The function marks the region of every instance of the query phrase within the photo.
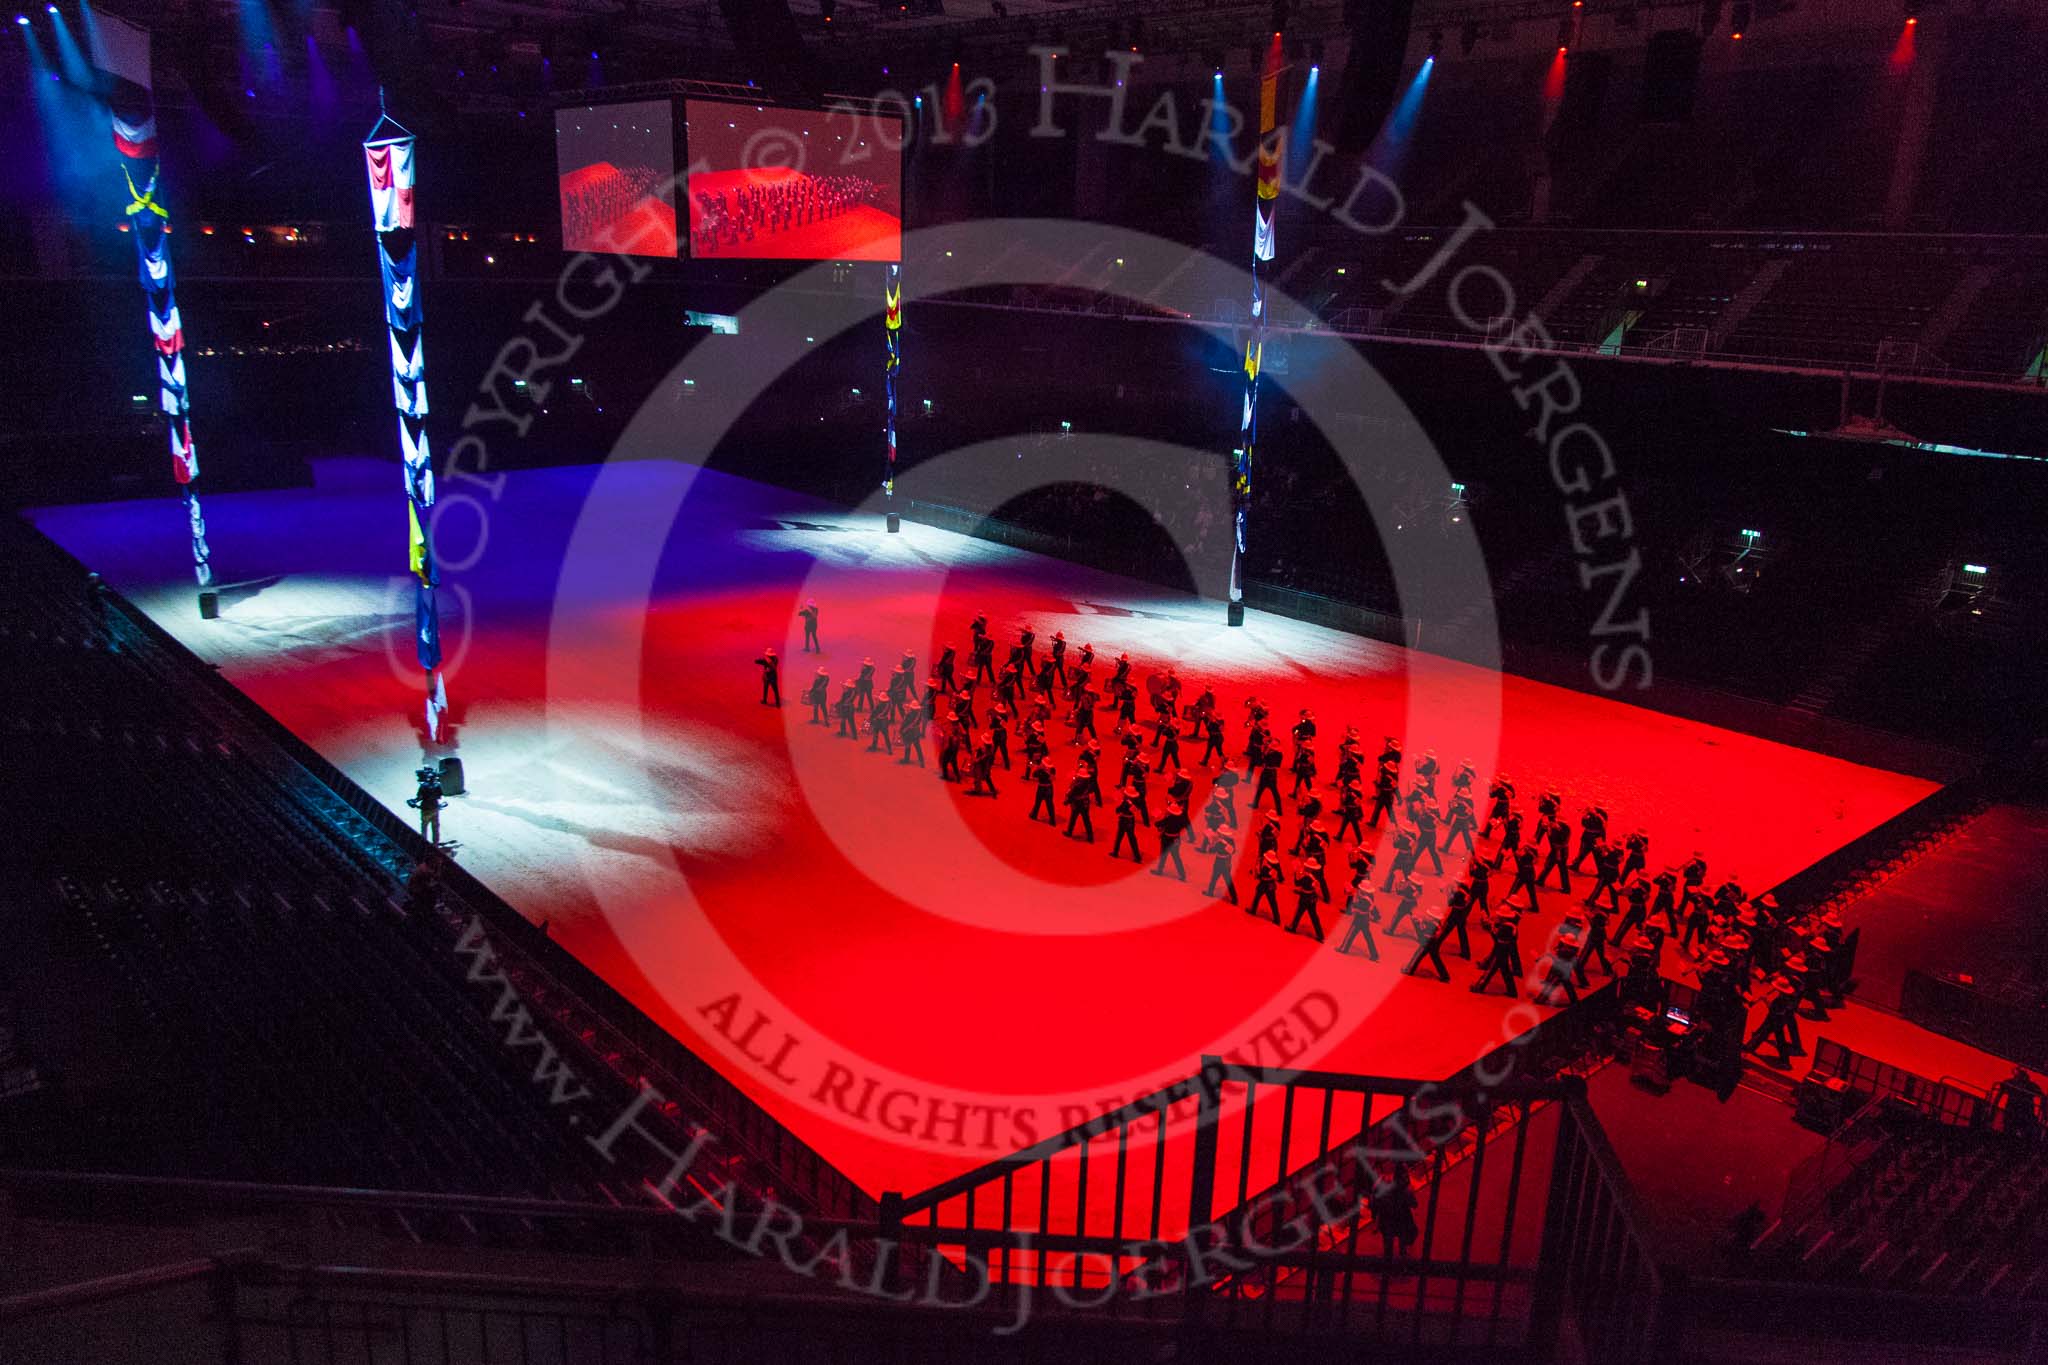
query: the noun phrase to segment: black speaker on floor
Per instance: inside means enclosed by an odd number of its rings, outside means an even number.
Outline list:
[[[1240,627],[1244,624],[1245,612],[1244,604],[1240,601],[1227,603],[1227,625],[1231,627]]]
[[[1688,123],[1693,115],[1704,41],[1698,33],[1687,30],[1665,30],[1653,34],[1648,43],[1645,57],[1642,120],[1651,123]]]
[[[206,589],[198,593],[198,607],[201,618],[207,620],[217,619],[219,614],[219,596],[217,591]]]
[[[465,794],[464,772],[462,760],[454,755],[440,760],[439,771],[443,794],[448,797]]]
[[[900,515],[894,512],[889,512],[886,516],[886,532],[892,534],[900,533]]]

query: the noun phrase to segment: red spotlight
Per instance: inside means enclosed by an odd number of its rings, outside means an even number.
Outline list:
[[[1736,31],[1731,34],[1731,41],[1741,41],[1744,35],[1741,31]]]
[[[1918,16],[1909,16],[1906,20],[1906,25],[1909,27],[1917,26],[1918,20]]]

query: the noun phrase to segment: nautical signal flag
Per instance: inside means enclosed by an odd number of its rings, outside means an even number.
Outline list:
[[[423,587],[431,587],[436,581],[435,569],[431,549],[419,517],[417,505],[408,499],[409,544],[409,568]]]
[[[122,155],[135,159],[154,159],[158,153],[158,136],[154,110],[151,71],[151,38],[149,30],[95,10],[88,25],[92,61],[108,102],[114,143]]]

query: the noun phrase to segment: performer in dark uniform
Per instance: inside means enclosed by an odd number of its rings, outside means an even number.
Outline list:
[[[1540,887],[1553,868],[1557,871],[1561,893],[1570,894],[1568,861],[1570,846],[1570,828],[1558,819],[1552,818],[1539,827],[1539,834],[1546,846],[1546,857],[1536,880]]]
[[[1640,876],[1631,876],[1624,884],[1622,894],[1627,903],[1623,911],[1622,917],[1612,936],[1612,942],[1617,949],[1625,947],[1627,939],[1634,930],[1643,926],[1647,920],[1650,892],[1650,883]]]
[[[1126,757],[1121,773],[1120,786],[1128,790],[1135,799],[1137,816],[1149,828],[1153,823],[1150,815],[1147,788],[1148,769],[1142,756],[1131,755]]]
[[[1091,807],[1100,804],[1101,798],[1096,779],[1090,773],[1077,773],[1070,783],[1064,800],[1070,811],[1065,834],[1072,838],[1077,827],[1083,830],[1085,839],[1092,844],[1093,838]]]
[[[1395,936],[1403,919],[1413,920],[1415,927],[1414,931],[1419,937],[1422,933],[1422,921],[1417,911],[1422,894],[1421,883],[1412,877],[1403,875],[1391,889],[1395,897],[1395,911],[1387,922],[1386,931],[1390,937]]]
[[[1470,897],[1463,886],[1452,887],[1447,900],[1447,908],[1441,920],[1439,932],[1440,936],[1447,939],[1452,932],[1457,934],[1459,954],[1469,962],[1472,956],[1468,927],[1468,922],[1472,908]]]
[[[1582,815],[1580,823],[1580,840],[1578,850],[1570,865],[1570,870],[1574,872],[1582,871],[1584,864],[1605,839],[1607,815],[1603,807],[1591,806]]]
[[[809,599],[799,613],[803,621],[804,635],[803,648],[804,652],[822,652],[819,634],[819,621],[820,611],[815,599]]]
[[[1296,840],[1291,850],[1292,855],[1300,856],[1311,825],[1315,823],[1322,811],[1323,804],[1319,796],[1312,790],[1306,799],[1298,803],[1297,812],[1300,820]]]
[[[1162,725],[1159,734],[1160,749],[1156,771],[1163,772],[1179,764],[1179,735],[1177,726],[1170,723]]]
[[[1224,767],[1215,776],[1211,790],[1211,800],[1221,806],[1228,824],[1233,828],[1237,827],[1239,820],[1235,800],[1235,789],[1239,781],[1238,775],[1232,768]]]
[[[1440,765],[1434,749],[1427,749],[1423,758],[1415,766],[1416,787],[1434,801],[1436,794],[1436,779],[1440,771]]]
[[[762,688],[760,704],[781,707],[781,698],[779,686],[779,661],[775,649],[767,648],[755,662],[761,668]]]
[[[1279,772],[1282,760],[1278,750],[1268,748],[1261,753],[1252,809],[1257,810],[1266,796],[1271,795],[1275,814],[1281,813],[1282,805],[1278,782]]]
[[[951,644],[943,648],[935,665],[935,674],[941,687],[949,693],[957,688],[955,673],[956,661],[956,650]]]
[[[921,768],[926,766],[923,745],[923,737],[928,723],[924,711],[915,705],[904,708],[898,734],[903,749],[899,764],[907,765],[914,757]]]
[[[807,688],[803,699],[811,708],[810,723],[830,726],[831,722],[828,712],[830,681],[829,670],[821,665]]]
[[[1348,830],[1354,842],[1363,842],[1362,824],[1365,808],[1359,787],[1354,783],[1343,786],[1339,800],[1339,821],[1335,837],[1341,843]]]
[[[1294,782],[1290,795],[1299,798],[1304,790],[1309,790],[1313,788],[1317,765],[1312,745],[1301,744],[1296,749],[1291,766]]]
[[[1416,846],[1416,866],[1419,866],[1420,856],[1426,854],[1432,862],[1434,875],[1442,876],[1444,871],[1436,839],[1438,825],[1436,813],[1430,802],[1427,794],[1419,793],[1423,799],[1412,802],[1410,815],[1414,827]]]
[[[1011,710],[999,700],[992,704],[989,721],[989,735],[996,756],[1007,773],[1012,767],[1009,746],[1008,722],[1011,717]]]
[[[1765,1003],[1765,1016],[1742,1048],[1745,1053],[1755,1052],[1769,1039],[1778,1050],[1778,1066],[1789,1066],[1795,1054],[1794,1032],[1799,991],[1792,978],[1781,971],[1769,977],[1751,1000],[1762,999]]]
[[[1280,922],[1280,912],[1277,900],[1277,889],[1285,875],[1277,851],[1268,851],[1262,854],[1255,876],[1255,888],[1253,897],[1245,912],[1256,916],[1262,903],[1270,908],[1273,923],[1277,926]]]
[[[1493,861],[1496,869],[1505,865],[1508,859],[1516,855],[1522,846],[1523,815],[1520,810],[1509,809],[1501,819],[1502,835]]]
[[[1620,846],[1604,841],[1594,849],[1595,884],[1584,903],[1588,906],[1595,905],[1603,893],[1607,895],[1610,909],[1618,911],[1621,907],[1620,898],[1621,865],[1624,855]]]
[[[1419,841],[1416,834],[1405,828],[1396,828],[1393,835],[1394,854],[1391,860],[1389,872],[1382,889],[1393,890],[1397,878],[1413,875],[1419,853]]]
[[[1625,841],[1625,856],[1619,876],[1625,881],[1637,873],[1646,870],[1649,840],[1645,831],[1639,827],[1628,835]]]
[[[1400,823],[1396,808],[1398,793],[1398,764],[1382,763],[1374,782],[1374,795],[1369,821],[1370,827],[1378,828],[1382,814],[1387,816],[1391,824],[1396,826]]]
[[[1153,871],[1153,875],[1164,875],[1167,861],[1171,857],[1177,877],[1185,883],[1186,874],[1179,849],[1179,843],[1190,827],[1183,803],[1170,800],[1156,830],[1160,840],[1160,851]]]
[[[1318,886],[1321,898],[1325,902],[1331,901],[1332,897],[1328,886],[1323,841],[1317,840],[1311,843],[1301,865],[1304,870]]]
[[[1480,838],[1490,837],[1495,824],[1506,821],[1510,815],[1515,789],[1506,774],[1498,774],[1489,785],[1488,792],[1489,807],[1487,816],[1480,831]]]
[[[835,737],[857,738],[856,711],[856,682],[852,679],[845,679],[834,709],[840,722]]]
[[[1199,848],[1212,856],[1211,875],[1204,895],[1215,897],[1220,883],[1228,900],[1234,905],[1240,902],[1234,882],[1234,860],[1236,853],[1236,841],[1229,829],[1220,827],[1211,830]]]
[[[1343,913],[1349,918],[1346,932],[1337,949],[1340,954],[1349,954],[1353,943],[1362,940],[1367,957],[1376,963],[1381,959],[1371,925],[1371,921],[1376,912],[1371,891],[1366,879],[1354,879]]]
[[[1035,823],[1042,809],[1046,824],[1057,825],[1055,794],[1056,772],[1051,763],[1041,760],[1027,765],[1027,775],[1034,784],[1035,795],[1029,818]]]
[[[1079,744],[1083,742],[1084,736],[1091,739],[1097,737],[1095,714],[1098,698],[1093,691],[1085,688],[1073,702],[1072,721],[1072,743]]]
[[[985,731],[979,743],[975,745],[972,757],[972,785],[969,795],[986,795],[994,798],[998,794],[993,779],[995,752],[992,740]]]
[[[1539,962],[1544,976],[1533,997],[1538,1004],[1549,1004],[1560,989],[1570,1004],[1576,1005],[1579,999],[1574,979],[1577,969],[1578,944],[1569,939],[1560,937]]]
[[[1537,892],[1538,887],[1537,866],[1538,852],[1535,844],[1518,847],[1514,852],[1516,867],[1513,881],[1502,903],[1510,900],[1519,892],[1526,892],[1530,914],[1538,913]]]
[[[1475,812],[1470,796],[1461,792],[1453,794],[1447,807],[1444,818],[1446,832],[1441,845],[1442,851],[1450,851],[1454,843],[1463,838],[1468,858],[1477,855],[1473,835],[1476,824]]]
[[[1518,980],[1520,976],[1517,937],[1519,916],[1511,908],[1504,906],[1489,919],[1486,926],[1493,940],[1491,949],[1484,961],[1482,973],[1469,989],[1474,993],[1484,993],[1491,982],[1498,976],[1510,998],[1519,998]]]
[[[1442,922],[1418,910],[1413,913],[1418,941],[1417,950],[1403,970],[1404,975],[1416,976],[1418,967],[1426,960],[1434,967],[1440,979],[1445,982],[1450,981],[1450,974],[1441,954],[1445,933]]]
[[[1199,764],[1206,769],[1213,764],[1220,768],[1228,768],[1224,723],[1220,714],[1212,713],[1205,718],[1203,725],[1205,748]]]
[[[961,725],[950,715],[938,732],[938,746],[939,773],[943,781],[957,782],[961,780],[960,757],[964,739]]]
[[[869,716],[870,743],[867,752],[885,751],[894,754],[893,736],[897,721],[894,705],[885,699],[875,705]]]
[[[1247,700],[1247,739],[1244,754],[1246,761],[1245,776],[1253,776],[1264,767],[1264,761],[1270,745],[1270,733],[1264,723],[1264,708],[1254,699]]]
[[[1050,644],[1050,664],[1062,686],[1066,682],[1068,673],[1065,661],[1067,643],[1063,632],[1056,630]]]
[[[1119,857],[1124,846],[1128,841],[1133,862],[1142,862],[1142,853],[1139,847],[1136,835],[1138,804],[1138,793],[1135,788],[1127,786],[1121,789],[1119,801],[1115,809],[1116,821],[1116,833],[1111,852],[1112,859]]]
[[[1491,868],[1483,859],[1473,859],[1468,864],[1465,888],[1473,908],[1482,912],[1487,911],[1490,905]]]
[[[1316,940],[1320,944],[1325,938],[1318,912],[1319,893],[1317,878],[1305,868],[1296,877],[1293,886],[1296,897],[1296,910],[1285,930],[1293,934],[1305,916],[1309,921]]]

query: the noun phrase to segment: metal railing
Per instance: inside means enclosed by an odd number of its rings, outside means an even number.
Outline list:
[[[1032,1302],[1154,1319],[1190,1318],[1228,1328],[1256,1325],[1262,1331],[1329,1331],[1434,1345],[1537,1344],[1535,1215],[1521,1193],[1533,1148],[1529,1115],[1536,1101],[1564,1099],[1583,1088],[1575,1081],[1504,1081],[1489,1088],[1242,1065],[1208,1056],[1200,1071],[1014,1154],[910,1196],[882,1196],[883,1235],[906,1248],[912,1269],[939,1260],[1004,1311],[1022,1311]],[[1470,1129],[1474,1134],[1461,1162],[1453,1142]]]
[[[1537,1301],[1539,1313],[1571,1314],[1587,1360],[1600,1365],[1644,1365],[1673,1357],[1677,1324],[1667,1305],[1667,1285],[1678,1279],[1677,1271],[1660,1265],[1640,1219],[1631,1186],[1584,1096],[1575,1094],[1561,1106],[1545,1216]],[[1536,1336],[1555,1341],[1557,1320],[1538,1322]]]
[[[1831,1039],[1821,1038],[1815,1045],[1810,1076],[1842,1079],[1851,1091],[1880,1100],[1891,1099],[1905,1102],[1923,1114],[1947,1126],[1986,1131],[1993,1125],[1997,1106],[1985,1094],[1973,1088],[1933,1080],[1854,1051]]]

